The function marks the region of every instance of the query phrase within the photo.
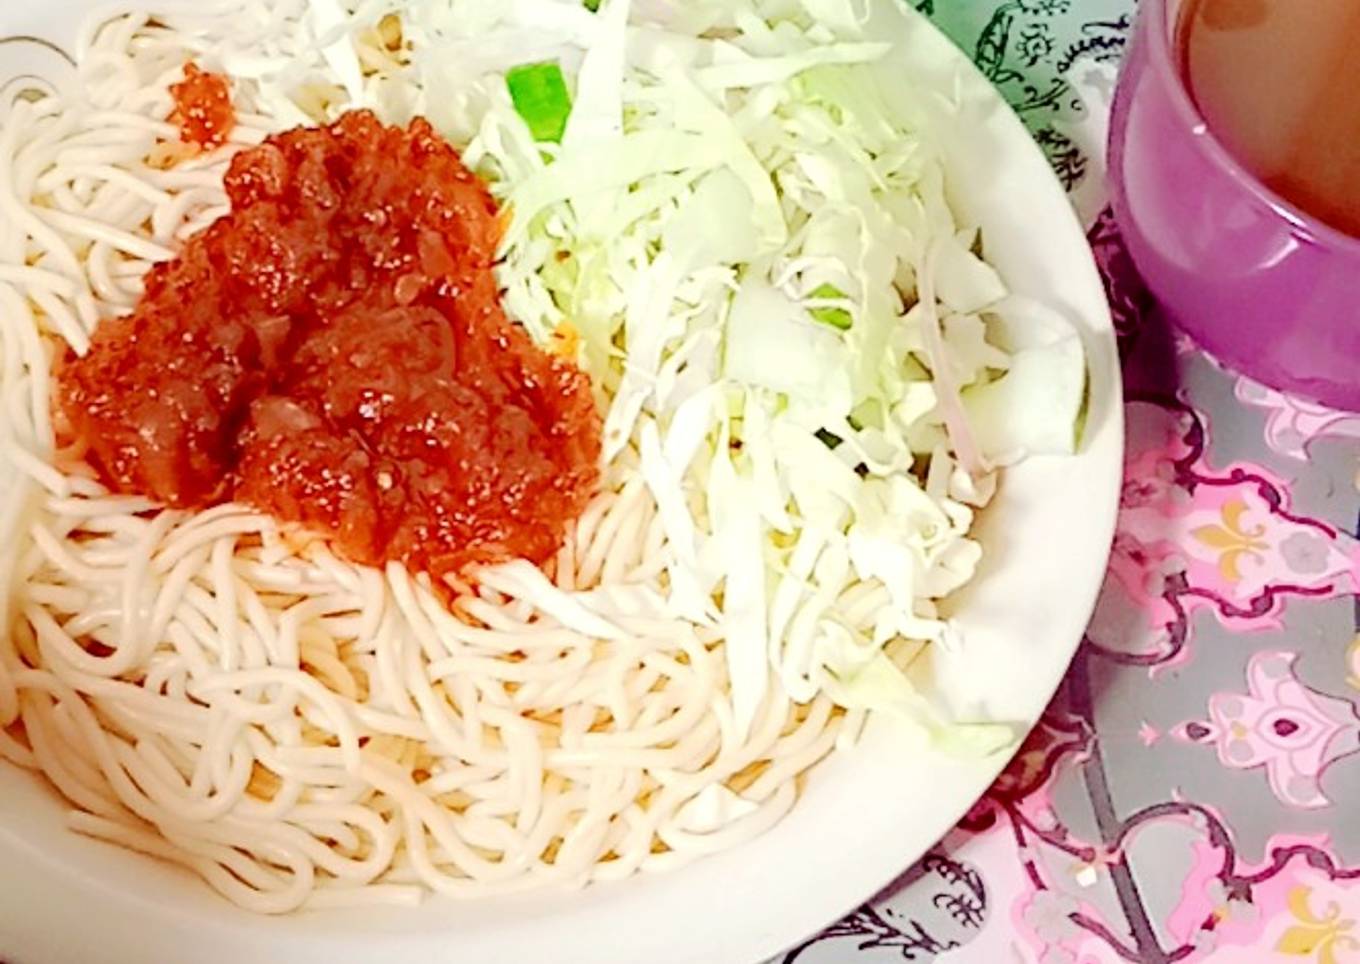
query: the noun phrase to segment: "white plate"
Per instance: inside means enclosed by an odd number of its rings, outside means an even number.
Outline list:
[[[294,964],[341,964],[382,959],[404,962],[541,961],[623,964],[762,960],[837,918],[884,886],[949,830],[993,780],[1004,760],[963,764],[905,753],[890,724],[878,720],[857,748],[815,767],[802,798],[786,820],[759,840],[667,875],[641,877],[580,892],[461,903],[432,899],[419,909],[305,913],[281,919],[255,917],[231,907],[194,879],[174,869],[68,833],[56,795],[31,777],[0,765],[0,956],[13,964],[284,961]],[[1092,407],[1084,449],[1076,459],[1033,460],[1005,475],[1002,494],[983,522],[987,558],[976,584],[953,606],[968,638],[962,655],[933,654],[931,669],[952,706],[1030,725],[1049,701],[1081,637],[1104,572],[1116,514],[1122,454],[1122,406],[1115,341],[1099,275],[1068,201],[1027,132],[973,66],[925,20],[909,12],[900,17],[882,0],[878,16],[896,20],[903,50],[893,67],[903,84],[926,84],[964,102],[964,118],[946,124],[955,201],[962,218],[982,224],[988,255],[1014,290],[1062,309],[1082,328],[1091,358]],[[0,36],[27,33],[69,49],[87,0],[6,0],[0,10]],[[61,58],[32,44],[0,44],[0,78],[56,70]]]

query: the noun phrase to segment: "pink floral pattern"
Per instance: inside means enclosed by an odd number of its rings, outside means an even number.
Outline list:
[[[1199,609],[1211,612],[1221,623],[1239,633],[1279,627],[1286,604],[1292,599],[1326,599],[1360,590],[1360,544],[1350,535],[1325,522],[1291,512],[1289,483],[1261,465],[1238,462],[1216,471],[1207,462],[1209,435],[1204,416],[1176,400],[1136,398],[1128,406],[1130,433],[1120,519],[1110,570],[1090,631],[1092,644],[1120,661],[1157,668],[1180,663],[1191,655],[1185,644],[1189,620]]]
[[[1294,397],[1259,384],[1245,377],[1237,377],[1235,389],[1236,396],[1243,404],[1267,410],[1265,441],[1274,452],[1299,460],[1307,460],[1309,447],[1317,440],[1326,438],[1360,440],[1360,414],[1335,411],[1318,404]]]
[[[1304,686],[1294,674],[1295,653],[1262,651],[1253,656],[1247,669],[1248,694],[1216,693],[1209,698],[1209,720],[1186,722],[1175,733],[1185,741],[1214,744],[1220,764],[1233,769],[1264,768],[1274,795],[1284,803],[1303,808],[1327,807],[1331,801],[1323,794],[1319,781],[1324,770],[1336,761],[1359,751],[1360,719],[1351,700],[1331,697]]]

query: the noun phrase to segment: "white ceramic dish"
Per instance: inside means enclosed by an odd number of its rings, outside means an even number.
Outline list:
[[[421,909],[315,912],[275,920],[239,912],[182,871],[70,834],[57,796],[41,783],[0,763],[0,959],[16,964],[286,961],[292,964],[333,964],[377,960],[416,962],[539,961],[613,964],[760,961],[838,917],[888,883],[950,828],[992,781],[1004,759],[965,764],[905,753],[890,724],[877,720],[857,748],[816,767],[793,813],[767,836],[668,875],[642,877],[581,892],[462,903],[431,899]],[[1118,360],[1104,293],[1085,239],[1060,187],[1019,121],[966,59],[924,19],[881,2],[876,16],[891,18],[902,47],[892,66],[902,84],[927,84],[966,107],[954,120],[938,120],[949,145],[954,200],[963,218],[982,224],[988,255],[1013,289],[1064,310],[1081,328],[1090,354],[1092,406],[1083,450],[1075,459],[1034,459],[1006,474],[1002,494],[982,523],[987,558],[977,583],[952,604],[968,640],[961,654],[933,653],[927,661],[938,691],[955,708],[1030,725],[1057,687],[1085,627],[1105,568],[1117,508],[1123,436]],[[90,0],[7,0],[0,9],[0,37],[23,34],[69,50]],[[49,76],[69,67],[53,49],[31,40],[0,44],[0,84],[20,74]]]

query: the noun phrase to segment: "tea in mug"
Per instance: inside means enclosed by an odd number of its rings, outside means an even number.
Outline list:
[[[1182,70],[1193,98],[1214,136],[1250,171],[1275,192],[1310,215],[1346,233],[1360,238],[1360,0],[1186,0],[1181,12],[1178,36]]]

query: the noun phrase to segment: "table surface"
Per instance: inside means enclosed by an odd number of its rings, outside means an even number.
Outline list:
[[[1103,150],[1111,94],[1131,23],[1134,0],[911,0],[959,44],[1000,87],[1044,147],[1086,224],[1115,308],[1128,397],[1126,475],[1112,566],[1087,637],[1057,697],[1013,764],[962,824],[890,889],[839,923],[778,959],[783,964],[869,964],[897,961],[1075,964],[1166,962],[1345,964],[1360,954],[1360,667],[1360,416],[1338,413],[1279,394],[1223,369],[1162,322],[1136,279],[1105,205]]]

